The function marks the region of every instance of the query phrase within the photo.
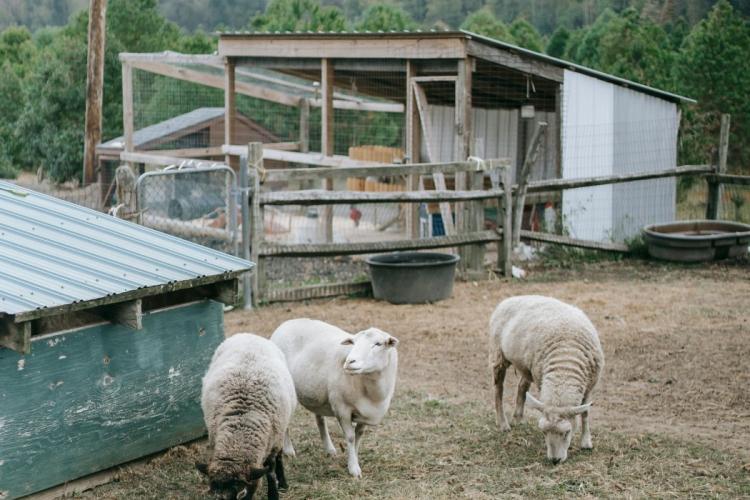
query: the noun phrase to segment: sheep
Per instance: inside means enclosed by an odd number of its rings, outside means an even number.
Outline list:
[[[398,358],[396,349],[398,339],[376,328],[371,328],[352,335],[339,328],[321,321],[306,319],[294,319],[282,323],[270,338],[284,353],[293,378],[300,404],[315,414],[317,425],[325,450],[331,455],[337,454],[328,432],[325,417],[330,416],[337,418],[347,442],[348,472],[357,479],[362,475],[358,460],[359,445],[366,426],[379,425],[388,410],[395,388]]]
[[[197,463],[196,467],[209,478],[211,491],[233,499],[252,498],[261,477],[266,476],[269,499],[278,499],[278,488],[287,489],[281,453],[293,456],[294,450],[286,434],[289,423],[297,404],[293,381],[282,352],[268,340],[249,333],[238,333],[223,341],[214,354],[202,384],[201,405],[208,434],[208,463]]]
[[[582,426],[581,449],[592,449],[589,419],[592,392],[598,382],[604,366],[604,356],[595,327],[580,309],[553,298],[540,296],[517,296],[502,301],[491,315],[489,337],[489,359],[494,381],[497,424],[501,431],[511,430],[502,406],[504,376],[511,364],[521,375],[516,398],[514,421],[519,421],[523,416],[524,404],[527,397],[531,407],[542,412],[538,424],[545,437],[548,458],[555,464],[565,461],[570,444],[576,416],[581,414]],[[541,391],[538,400],[527,392],[533,380]]]

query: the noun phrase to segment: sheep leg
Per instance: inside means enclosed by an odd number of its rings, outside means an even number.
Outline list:
[[[275,469],[276,475],[278,479],[278,485],[280,490],[284,490],[288,489],[288,483],[287,483],[284,471],[282,453],[278,453],[276,457],[275,464]]]
[[[500,431],[510,431],[510,426],[503,409],[503,388],[506,371],[510,363],[506,363],[500,354],[493,367],[493,379],[495,391],[495,399],[496,421]]]
[[[520,381],[519,381],[516,398],[516,406],[513,417],[513,422],[518,423],[522,420],[523,416],[526,397],[526,393],[529,389],[531,384],[531,379],[523,375]]]
[[[581,415],[582,431],[580,448],[585,449],[591,449],[593,448],[591,435],[590,431],[589,420],[589,410],[585,410]],[[591,394],[587,391],[584,395],[582,404],[587,404],[590,402],[590,398]]]
[[[356,453],[358,454],[360,447],[360,442],[365,430],[365,424],[359,423],[356,424],[355,433],[355,445]]]
[[[336,450],[332,442],[328,431],[327,424],[324,417],[316,414],[316,421],[324,448],[329,455],[334,456],[337,454]]]
[[[266,474],[268,500],[279,500],[279,496],[277,478],[275,472],[272,470]]]
[[[358,461],[356,442],[356,433],[354,425],[351,420],[351,416],[340,415],[338,418],[341,428],[347,442],[348,468],[349,473],[356,478],[361,478],[362,473]]]
[[[296,457],[296,453],[288,433],[288,431],[287,431],[284,436],[283,451],[284,454],[290,457]]]

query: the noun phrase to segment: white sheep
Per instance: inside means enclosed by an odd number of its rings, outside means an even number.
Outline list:
[[[202,384],[201,404],[208,433],[208,463],[195,465],[209,477],[211,491],[233,498],[252,498],[260,478],[266,476],[269,499],[278,499],[278,488],[285,489],[287,485],[284,473],[281,451],[293,456],[294,451],[286,435],[287,428],[297,403],[293,380],[287,368],[283,353],[269,340],[247,333],[238,333],[224,341],[216,350]]]
[[[604,365],[604,356],[595,327],[581,310],[556,299],[542,296],[517,296],[502,301],[495,310],[490,321],[489,344],[489,358],[494,380],[497,424],[502,432],[510,429],[502,404],[504,378],[507,368],[512,365],[521,376],[518,388],[514,421],[522,419],[525,400],[528,396],[530,406],[541,411],[539,427],[544,432],[548,458],[555,463],[565,461],[570,443],[576,416],[581,414],[582,422],[581,449],[592,449],[589,419],[592,392],[598,381]],[[527,392],[532,381],[540,387],[539,401]]]
[[[380,424],[388,409],[394,392],[397,375],[397,339],[379,329],[371,328],[352,335],[339,328],[321,321],[306,319],[296,319],[282,323],[272,336],[271,341],[277,344],[284,353],[294,381],[300,404],[315,414],[323,445],[329,454],[335,455],[336,451],[331,441],[325,421],[326,416],[336,417],[347,441],[348,471],[352,476],[361,477],[361,469],[358,462],[359,444],[366,426]]]

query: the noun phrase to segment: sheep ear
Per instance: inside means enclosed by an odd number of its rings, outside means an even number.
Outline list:
[[[395,347],[398,345],[399,341],[398,339],[392,336],[389,336],[388,340],[386,341],[386,345],[389,347]]]
[[[208,468],[206,463],[198,462],[196,462],[195,465],[196,469],[201,473],[205,475],[208,475]]]
[[[341,345],[353,345],[354,343],[353,337],[351,337],[344,339],[341,343]]]
[[[569,408],[561,412],[561,416],[565,418],[571,418],[575,416],[583,413],[589,410],[592,405],[592,403],[585,404]]]
[[[544,407],[544,404],[535,398],[531,393],[527,392],[526,393],[526,401],[530,408],[536,409],[542,411],[543,411]]]

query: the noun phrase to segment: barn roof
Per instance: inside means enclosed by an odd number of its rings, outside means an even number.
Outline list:
[[[4,321],[20,322],[46,316],[216,283],[232,279],[253,267],[253,263],[160,232],[0,180],[0,336],[2,338]]]
[[[527,58],[530,60],[557,68],[576,71],[598,79],[629,88],[673,102],[683,102],[696,103],[693,99],[625,79],[590,68],[465,30],[453,31],[433,31],[343,32],[254,32],[244,31],[220,32],[219,55],[226,56],[247,55],[241,50],[236,54],[232,52],[233,47],[222,46],[221,40],[259,39],[327,40],[349,40],[356,41],[392,39],[401,41],[410,40],[419,41],[412,54],[424,59],[443,58],[455,58],[460,56],[459,52],[466,53],[466,49],[458,49],[450,44],[438,45],[451,40],[463,42],[468,41],[487,47]],[[351,58],[365,57],[372,58],[410,58],[405,52],[394,47],[387,47],[381,54],[359,43],[360,53],[351,49]],[[272,56],[277,58],[292,57],[308,57],[301,45],[288,54],[278,52]],[[350,57],[337,55],[333,56],[326,54],[324,50],[320,50],[318,57]],[[429,49],[428,44],[433,44],[435,50]]]

